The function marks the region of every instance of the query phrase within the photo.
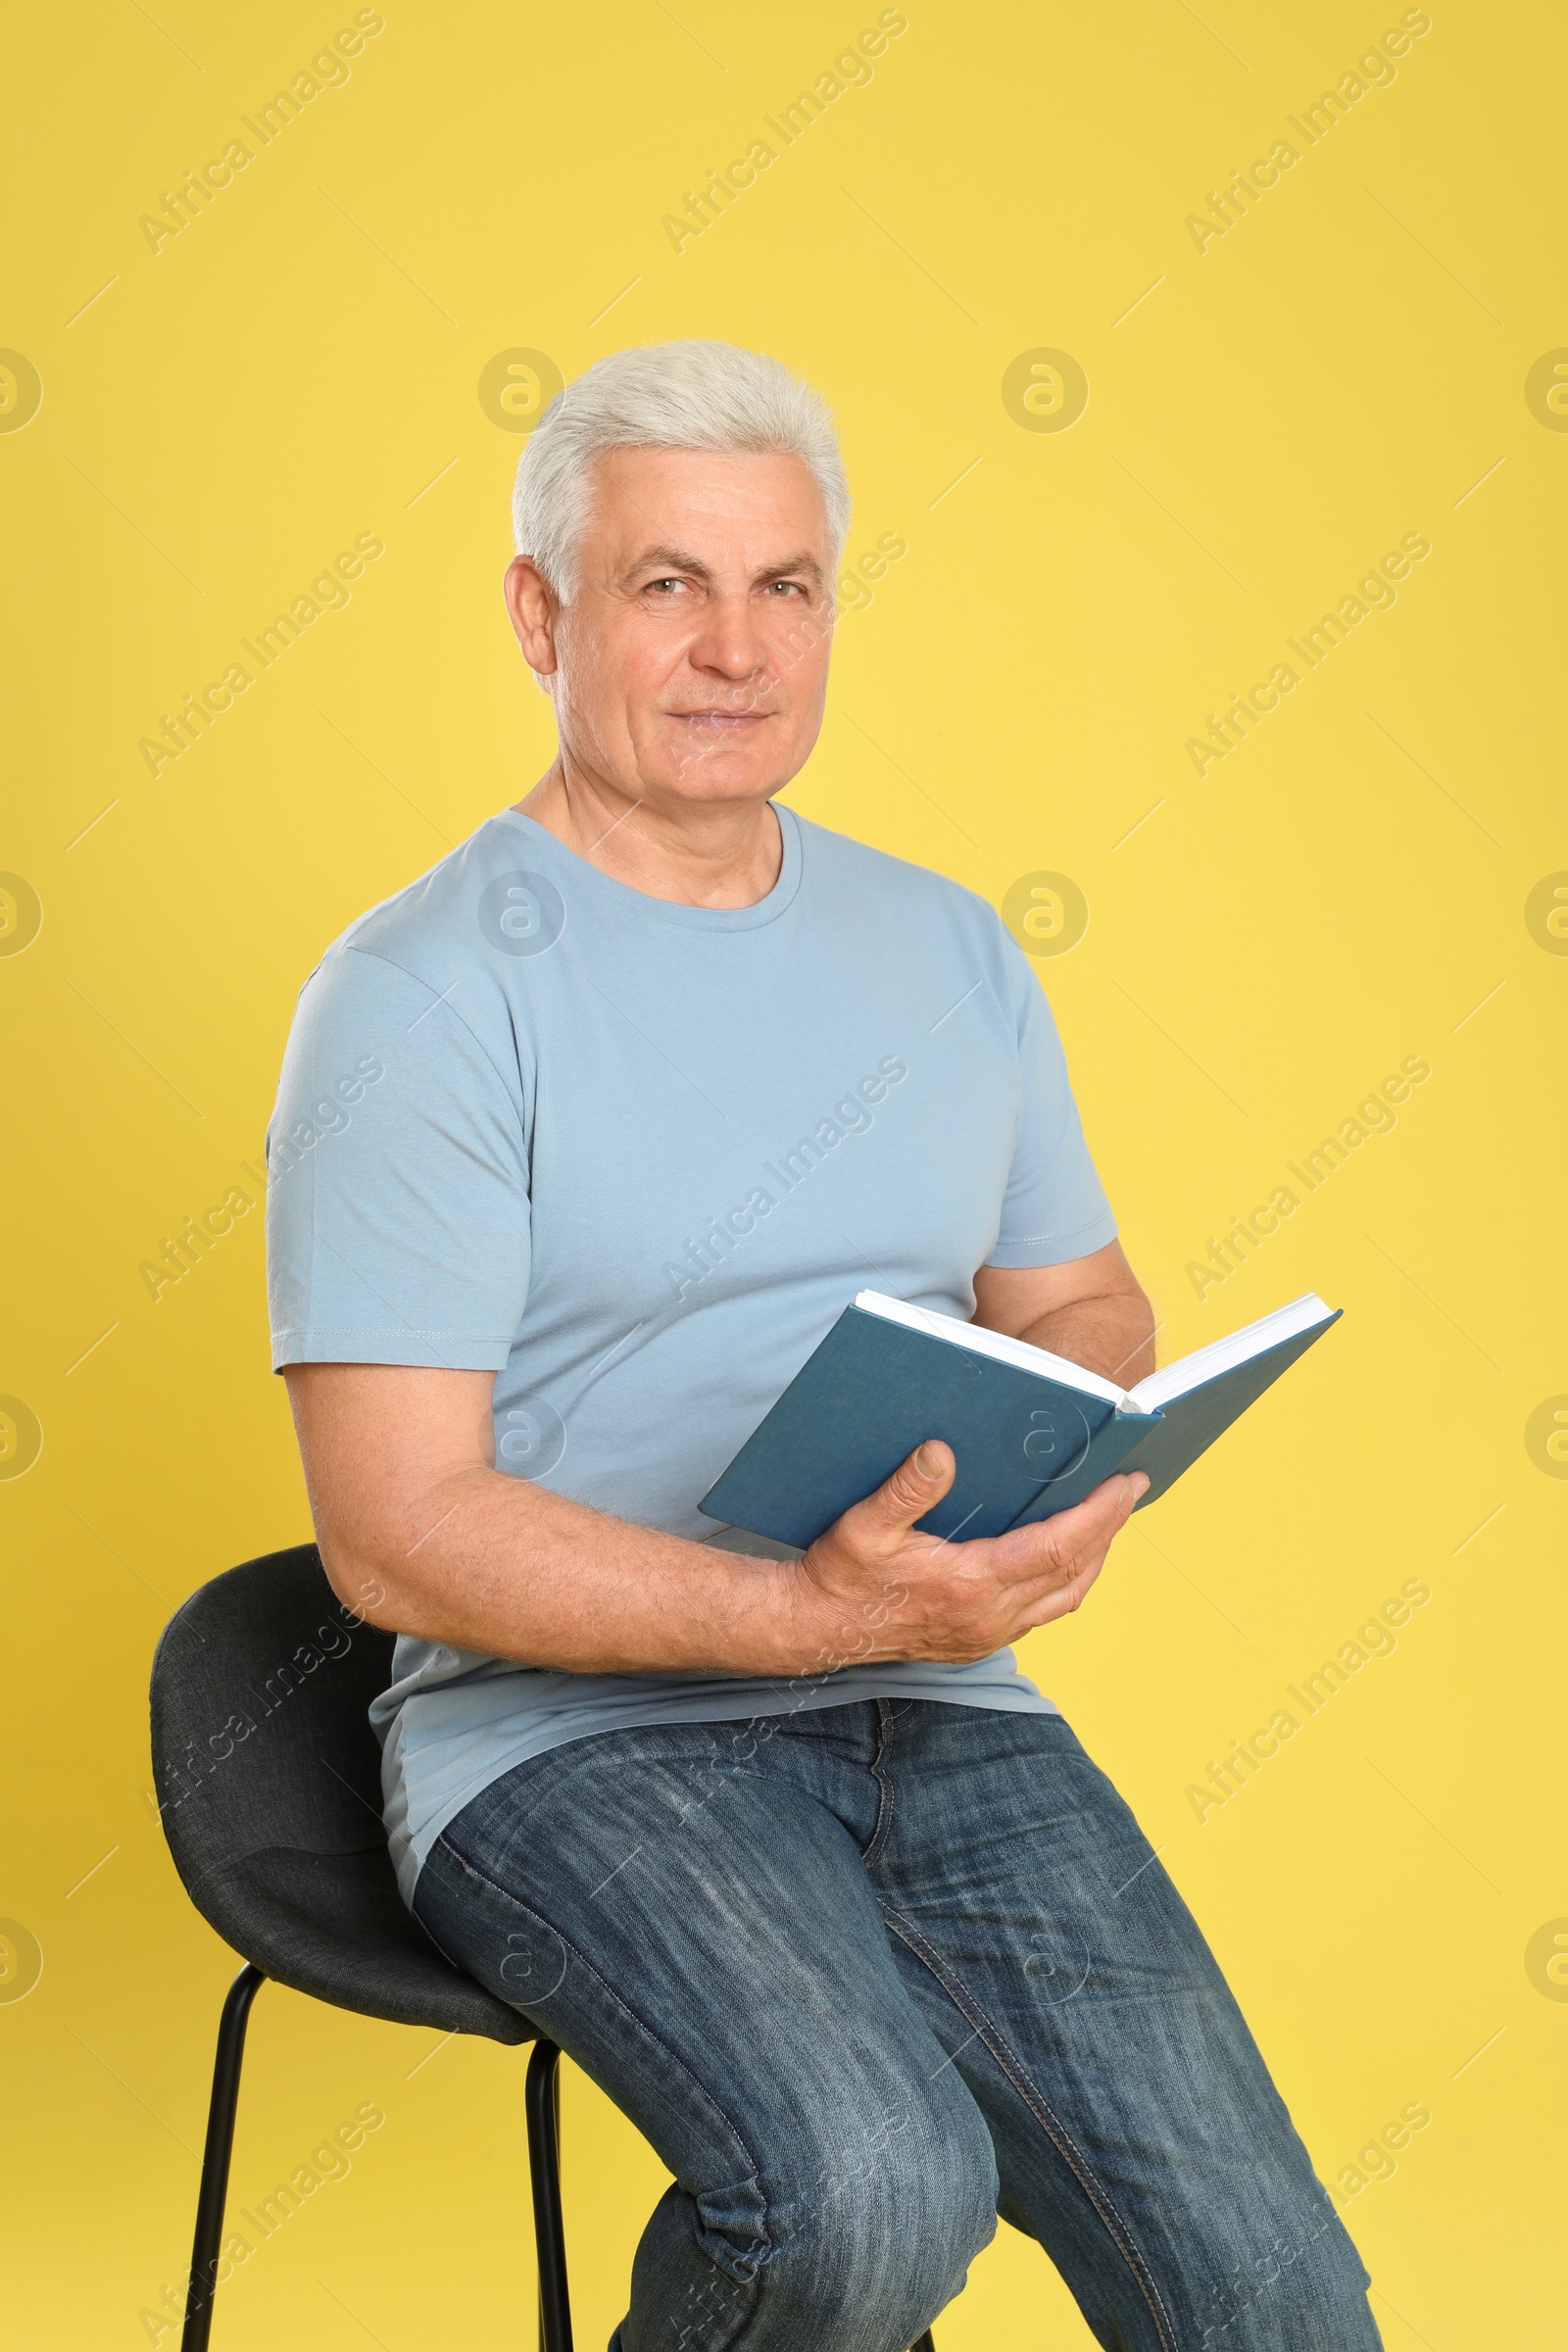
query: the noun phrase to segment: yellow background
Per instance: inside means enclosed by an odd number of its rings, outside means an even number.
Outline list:
[[[322,0],[244,13],[166,0],[78,16],[70,56],[42,13],[14,32],[4,172],[13,257],[0,334],[40,371],[42,409],[0,446],[11,532],[2,595],[15,668],[0,861],[40,895],[42,932],[1,964],[9,1153],[1,1384],[42,1421],[41,1457],[0,1493],[9,1572],[4,1913],[38,1938],[42,1980],[0,2013],[8,2105],[6,2341],[29,2352],[129,2352],[187,2257],[215,2020],[234,1960],[186,1904],[147,1800],[145,1676],[164,1618],[215,1571],[309,1532],[282,1389],[268,1372],[259,1213],[154,1303],[137,1267],[257,1159],[296,990],[329,939],[536,779],[552,739],[498,600],[516,438],[480,410],[479,372],[509,347],[541,349],[567,375],[624,342],[715,335],[776,351],[828,392],[858,501],[850,555],[896,530],[910,551],[842,626],[826,729],[792,805],[1001,900],[1035,869],[1071,875],[1092,911],[1072,953],[1043,961],[1090,1137],[1173,1354],[1312,1287],[1347,1310],[1331,1340],[1119,1548],[1091,1607],[1025,1654],[1135,1805],[1225,1965],[1326,2180],[1410,2101],[1434,2120],[1348,2209],[1393,2352],[1552,2338],[1562,2186],[1547,2125],[1568,2012],[1526,1945],[1568,1907],[1557,1817],[1563,1486],[1526,1451],[1529,1415],[1568,1387],[1560,1309],[1562,959],[1526,929],[1527,894],[1568,861],[1560,784],[1562,435],[1526,406],[1527,369],[1568,339],[1560,265],[1561,14],[1435,1],[1432,29],[1238,226],[1200,253],[1184,220],[1398,18],[1366,5],[1003,9],[910,0],[907,31],[715,225],[675,254],[661,219],[823,70],[876,10],[628,0],[586,10],[387,3],[384,33],[182,234],[151,252],[137,220],[351,19]],[[221,2293],[215,2341],[242,2348],[531,2342],[533,2298],[517,2055],[344,2017],[269,1986],[255,2015],[232,2194],[252,2203],[368,2098],[387,2123]],[[576,2076],[565,2086],[567,2207],[579,2343],[604,2342],[659,2168]],[[1197,777],[1185,741],[1411,530],[1434,552],[1240,750]],[[1409,1054],[1433,1076],[1242,1271],[1199,1301],[1184,1267]],[[386,555],[192,750],[151,777],[137,743],[365,530]],[[1200,1824],[1185,1791],[1411,1576],[1433,1599],[1250,1786]],[[1005,2230],[938,2331],[942,2352],[1090,2340],[1045,2259]],[[1002,405],[1003,371],[1039,346],[1074,355],[1092,397],[1069,431],[1023,431]]]

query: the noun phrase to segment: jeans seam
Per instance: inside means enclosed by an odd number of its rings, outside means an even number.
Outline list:
[[[1024,2067],[995,2024],[915,1929],[885,1901],[880,1906],[890,1927],[932,1974],[973,2028],[1066,2162],[1123,2258],[1149,2309],[1163,2352],[1178,2352],[1175,2334],[1152,2274],[1116,2203],[1064,2124],[1032,2083]]]
[[[884,1773],[884,1760],[891,1745],[892,1720],[887,1712],[889,1702],[879,1698],[875,1703],[877,1711],[877,1743],[869,1768],[878,1790],[878,1809],[870,1839],[862,1852],[862,1862],[868,1870],[880,1857],[891,1830],[895,1799],[891,1781]]]
[[[509,1903],[541,1919],[612,2004],[646,2038],[655,2044],[691,2084],[699,2099],[717,2116],[749,2167],[748,2184],[756,2187],[762,2200],[762,2232],[769,2257],[776,2251],[771,2208],[755,2154],[735,2121],[652,2024],[623,1999],[581,1949],[534,1905],[517,1895],[462,1853],[443,1832],[436,1842],[464,1873],[478,1880]],[[522,2004],[509,2001],[508,2005],[520,2008]]]

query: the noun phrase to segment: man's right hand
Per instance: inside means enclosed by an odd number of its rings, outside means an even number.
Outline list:
[[[1100,1573],[1113,1539],[1150,1483],[1142,1472],[1110,1477],[1075,1507],[994,1538],[958,1542],[916,1531],[914,1525],[948,1493],[956,1470],[953,1451],[941,1441],[928,1441],[913,1451],[876,1492],[853,1506],[804,1553],[797,1570],[805,1613],[822,1626],[823,1640],[812,1671],[871,1660],[906,1659],[963,1663],[982,1658],[1033,1629],[1077,1608]]]

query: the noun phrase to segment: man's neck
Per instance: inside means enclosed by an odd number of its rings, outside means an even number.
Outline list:
[[[565,765],[559,760],[517,808],[598,870],[645,895],[678,904],[717,908],[753,906],[768,895],[778,880],[783,858],[782,829],[767,798],[712,804],[672,801],[661,795],[636,796],[608,780]]]

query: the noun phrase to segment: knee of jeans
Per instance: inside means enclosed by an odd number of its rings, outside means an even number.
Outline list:
[[[966,2116],[951,2107],[886,2134],[871,2132],[860,2145],[838,2149],[817,2168],[797,2170],[785,2194],[772,2207],[763,2292],[786,2290],[803,2328],[802,2340],[856,2345],[913,2340],[961,2288],[969,2264],[996,2234],[998,2185],[994,2153],[983,2120],[972,2106]]]

